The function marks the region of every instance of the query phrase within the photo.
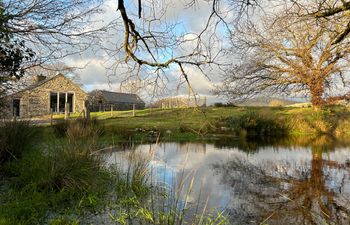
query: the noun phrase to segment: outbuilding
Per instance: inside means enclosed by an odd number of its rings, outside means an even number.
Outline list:
[[[89,93],[90,109],[93,112],[103,111],[116,110],[125,110],[140,109],[144,109],[145,107],[145,103],[138,95],[130,93],[126,93],[114,92],[102,90],[95,90]]]

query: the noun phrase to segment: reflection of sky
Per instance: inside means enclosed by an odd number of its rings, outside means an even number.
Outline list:
[[[236,148],[229,148],[219,149],[210,144],[196,143],[188,143],[184,144],[176,143],[165,143],[157,145],[140,145],[135,149],[145,155],[152,155],[150,165],[152,169],[152,181],[175,189],[185,179],[184,191],[181,193],[185,193],[192,178],[194,175],[194,185],[188,200],[192,203],[196,203],[199,201],[203,206],[209,196],[208,205],[208,209],[221,209],[229,205],[236,205],[232,189],[229,184],[223,184],[222,177],[214,172],[213,168],[213,164],[220,163],[224,163],[233,158],[237,158],[244,160],[261,167],[269,171],[285,172],[291,176],[297,176],[295,168],[306,170],[310,169],[312,156],[310,148],[286,148],[266,147],[253,154],[248,154]],[[331,178],[327,180],[326,184],[328,188],[332,189],[338,186],[339,182],[345,182],[344,188],[341,192],[350,194],[349,174],[346,170],[332,169],[325,167],[324,169]],[[344,163],[350,158],[349,149],[345,148],[323,154],[323,159]],[[125,160],[125,152],[114,152],[108,160],[111,163],[117,163]],[[347,181],[340,180],[345,173]]]

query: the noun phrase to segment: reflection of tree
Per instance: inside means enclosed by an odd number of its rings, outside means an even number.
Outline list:
[[[329,151],[337,147],[346,147],[350,145],[350,139],[346,138],[345,139],[341,139],[328,135],[312,135],[308,136],[290,136],[281,138],[272,136],[268,137],[260,136],[245,137],[234,140],[232,138],[215,140],[213,144],[217,148],[237,148],[242,151],[249,153],[254,153],[259,152],[262,148],[267,147],[277,148],[281,147],[285,148],[296,147],[309,147],[311,142],[313,145],[324,146]]]
[[[233,209],[234,219],[238,218],[243,215],[242,221],[237,222],[246,223],[252,220],[260,221],[264,221],[269,224],[350,224],[350,209],[345,206],[349,204],[350,193],[342,193],[344,188],[346,178],[349,174],[347,169],[347,165],[334,161],[323,159],[322,154],[324,150],[328,150],[330,145],[321,142],[326,139],[319,138],[317,145],[315,142],[311,144],[311,161],[301,166],[289,162],[279,163],[274,163],[270,162],[256,164],[236,158],[229,160],[224,164],[218,165],[214,165],[216,172],[222,175],[222,182],[228,184],[233,187],[235,197]],[[243,211],[235,211],[238,207]]]
[[[243,137],[236,140],[232,140],[232,138],[215,140],[213,145],[217,148],[237,148],[248,153],[253,153],[258,152],[261,147],[265,147],[278,146],[285,140],[278,137],[274,137],[272,136],[270,137],[254,136],[252,137]]]

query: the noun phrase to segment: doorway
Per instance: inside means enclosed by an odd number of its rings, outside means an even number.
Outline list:
[[[20,115],[20,99],[13,99],[13,116],[19,117]]]

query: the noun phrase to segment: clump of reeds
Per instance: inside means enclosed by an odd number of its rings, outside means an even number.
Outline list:
[[[93,154],[93,152],[97,150],[98,146],[97,147],[97,142],[98,138],[103,132],[102,126],[98,122],[96,119],[92,120],[82,119],[78,119],[78,120],[70,122],[66,132],[67,143],[72,151],[78,152],[80,154]]]
[[[64,189],[83,191],[100,184],[101,179],[104,179],[107,174],[101,167],[101,160],[97,157],[91,156],[77,152],[71,151],[69,145],[63,144],[61,143],[44,151],[32,152],[25,157],[17,166],[17,173],[20,175],[16,178],[17,182],[20,186],[27,186],[29,185],[39,190],[51,190],[60,191]]]
[[[38,132],[37,128],[30,123],[30,121],[22,121],[15,120],[11,121],[7,121],[0,123],[0,162],[4,162],[12,160],[21,158],[22,154],[31,147],[36,141],[38,136]]]
[[[150,170],[149,166],[150,158],[141,154],[140,152],[132,151],[127,155],[126,162],[126,168],[115,168],[115,170],[120,172],[117,177],[118,181],[117,180],[116,192],[119,198],[123,198],[127,196],[131,197],[142,198],[148,195],[150,189],[149,186]]]
[[[30,153],[20,164],[24,164],[19,166],[19,175],[18,180],[23,184],[31,184],[40,189],[60,190],[65,189],[72,189],[81,190],[98,185],[100,180],[107,174],[106,170],[103,166],[103,161],[101,157],[97,152],[98,150],[97,141],[100,131],[98,126],[92,122],[80,121],[74,121],[69,124],[66,134],[68,138],[64,141],[53,143],[43,149],[39,149]]]

